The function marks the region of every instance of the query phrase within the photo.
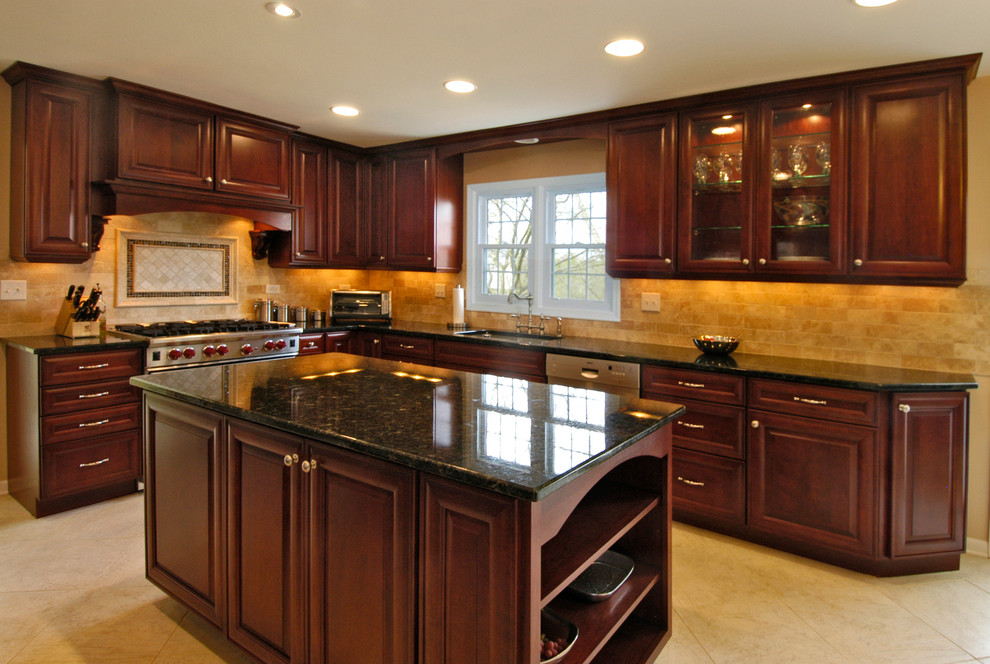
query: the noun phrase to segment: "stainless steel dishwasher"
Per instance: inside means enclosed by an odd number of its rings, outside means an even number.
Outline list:
[[[549,383],[567,385],[638,397],[640,390],[640,365],[636,363],[549,353],[546,356],[546,372]]]

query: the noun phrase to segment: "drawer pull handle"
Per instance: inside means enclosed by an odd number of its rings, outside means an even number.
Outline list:
[[[109,367],[111,363],[107,362],[93,365],[82,365],[77,368],[81,371],[88,370],[92,370]]]
[[[700,383],[694,383],[690,382],[678,381],[678,385],[691,388],[704,388],[706,384]]]
[[[78,395],[77,399],[86,399],[97,398],[110,395],[110,391],[104,391],[99,393],[87,394],[82,394]]]
[[[900,404],[898,407],[899,410],[904,413],[909,413],[911,409],[910,405],[906,404]]]
[[[682,477],[677,478],[678,481],[691,486],[697,486],[702,487],[706,484],[703,482],[689,480]]]
[[[798,397],[796,396],[792,398],[796,401],[807,404],[816,405],[827,405],[827,400],[820,400]]]
[[[306,347],[309,348],[314,348],[318,345],[314,342],[312,341],[308,341]]]
[[[79,464],[79,468],[90,467],[101,465],[105,463],[109,462],[110,458],[103,458],[102,460],[87,463],[83,463]]]
[[[78,424],[78,428],[97,426],[105,424],[110,422],[110,419],[105,419],[101,420],[88,423],[82,423]]]
[[[705,425],[685,422],[678,420],[678,425],[686,427],[686,428],[703,430],[705,427]]]
[[[403,349],[411,350],[415,349],[415,346],[411,345],[401,344],[400,342],[399,347]]]

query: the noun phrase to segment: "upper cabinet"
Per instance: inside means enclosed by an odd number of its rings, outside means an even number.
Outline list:
[[[114,79],[117,117],[116,177],[151,183],[286,201],[290,198],[291,126],[202,104],[193,100]]]
[[[18,63],[3,72],[3,76],[12,87],[11,141],[10,256],[16,260],[58,263],[82,263],[91,256],[90,218],[92,167],[91,161],[94,139],[94,114],[97,108],[100,88],[97,82],[39,67]]]

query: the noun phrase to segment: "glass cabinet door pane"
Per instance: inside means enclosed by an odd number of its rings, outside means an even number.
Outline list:
[[[683,158],[686,172],[682,178],[689,202],[682,203],[682,217],[687,214],[687,222],[681,230],[681,265],[688,270],[748,271],[751,224],[749,185],[750,173],[746,131],[746,114],[742,112],[718,112],[709,114],[693,114],[686,119],[687,152]]]
[[[761,226],[758,244],[759,268],[782,272],[827,271],[829,264],[839,267],[837,241],[842,227],[843,211],[834,209],[837,202],[833,198],[836,166],[836,131],[836,101],[819,95],[817,99],[805,100],[798,98],[763,104],[762,114],[768,145],[764,145],[767,168],[766,179],[760,188],[761,201],[758,207],[758,222]],[[840,221],[838,226],[832,223],[836,216]]]

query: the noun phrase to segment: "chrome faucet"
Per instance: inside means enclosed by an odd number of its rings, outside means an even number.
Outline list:
[[[533,301],[532,295],[524,296],[518,294],[514,291],[510,291],[508,298],[508,303],[512,305],[513,299],[527,301],[528,310],[527,315],[527,321],[523,324],[520,314],[510,314],[510,318],[516,318],[516,331],[520,332],[524,331],[528,334],[532,334],[535,329],[540,335],[544,334],[546,321],[555,320],[551,316],[539,315],[539,324],[534,324],[532,307]],[[557,337],[562,338],[562,320],[559,316],[557,319]]]

